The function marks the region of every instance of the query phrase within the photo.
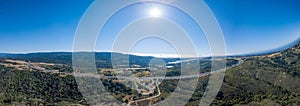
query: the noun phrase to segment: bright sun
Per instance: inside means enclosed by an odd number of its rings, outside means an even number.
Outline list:
[[[161,14],[161,10],[157,8],[153,8],[149,10],[149,15],[153,17],[159,17]]]

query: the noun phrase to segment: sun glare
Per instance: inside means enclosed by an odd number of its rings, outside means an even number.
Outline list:
[[[161,14],[161,10],[157,8],[152,8],[151,10],[150,8],[149,14],[150,16],[155,17],[159,17]]]

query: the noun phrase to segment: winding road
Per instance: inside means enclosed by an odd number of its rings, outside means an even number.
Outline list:
[[[164,77],[166,76],[150,77],[132,77],[116,76],[106,76],[93,73],[71,73],[76,77],[92,77],[96,78],[111,79],[117,79],[132,80],[130,81],[137,80],[147,80],[164,79],[168,80],[181,79],[188,79],[198,77],[204,77],[209,75],[220,71],[224,71],[235,67],[240,65],[244,63],[244,60],[240,60],[239,58],[239,62],[236,64],[230,67],[227,67],[223,69],[221,69],[214,71],[197,74],[191,75],[174,76]]]
[[[187,79],[194,78],[198,77],[198,78],[207,76],[214,73],[222,71],[226,71],[227,70],[238,66],[244,63],[244,60],[240,59],[238,59],[238,63],[230,67],[224,68],[225,69],[221,69],[214,71],[197,74],[191,75],[176,76],[166,77],[132,77],[114,76],[106,76],[93,73],[79,73],[73,72],[75,73],[68,73],[60,72],[58,73],[62,73],[70,75],[74,75],[76,77],[91,77],[95,78],[110,79],[123,79],[131,81],[135,81],[140,80],[140,81],[145,80],[156,80],[162,79],[166,80],[183,79]],[[142,99],[132,101],[128,102],[127,106],[131,106],[132,103],[137,102],[148,100],[150,100],[154,98],[156,98],[161,95],[161,93],[157,83],[159,82],[157,81],[156,82],[156,86],[158,90],[158,94],[154,96]],[[51,72],[51,70],[49,70],[43,69],[39,67],[35,67],[35,66],[29,63],[28,62],[27,66],[33,69],[40,70],[48,72]]]
[[[154,96],[146,98],[133,101],[128,102],[127,106],[131,106],[132,103],[137,102],[143,101],[156,98],[161,95],[160,89],[159,89],[158,85],[158,81],[156,81],[156,86],[158,90],[158,94]]]
[[[203,77],[208,75],[211,74],[221,71],[227,71],[225,70],[230,69],[238,66],[244,63],[244,60],[238,59],[239,60],[238,63],[230,67],[222,69],[215,71],[203,73],[195,75],[186,76],[176,77],[166,77],[163,79],[183,79],[188,78],[199,77]],[[132,103],[137,102],[148,100],[150,100],[159,96],[160,96],[161,93],[157,83],[156,81],[156,86],[158,90],[158,95],[157,95],[150,97],[142,99],[132,101],[128,102],[127,106],[131,106]],[[161,78],[159,77],[153,77],[156,78]]]

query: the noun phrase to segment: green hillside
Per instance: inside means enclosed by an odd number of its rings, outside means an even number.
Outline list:
[[[236,57],[243,59],[244,63],[237,67],[227,70],[224,82],[216,98],[212,104],[213,106],[217,106],[221,105],[226,106],[236,105],[265,106],[300,106],[300,100],[300,43],[293,47],[282,51],[266,55],[246,57]],[[49,105],[86,105],[86,102],[77,88],[77,84],[73,75],[65,75],[57,73],[46,73],[31,69],[21,69],[8,67],[4,65],[0,65],[0,92],[0,105]],[[6,59],[25,60],[35,62],[46,62],[63,64],[65,65],[54,65],[47,68],[56,69],[59,67],[59,72],[70,72],[71,53],[36,53],[38,54],[16,55],[8,55],[6,54],[0,59],[0,63],[7,63]],[[124,102],[129,101],[122,98],[133,92],[120,83],[108,80],[103,82],[107,89],[112,90],[109,92],[118,92],[114,94],[117,99]],[[187,105],[191,106],[198,105],[204,90],[205,90],[208,77],[199,78],[199,83],[193,96],[190,100]],[[161,96],[153,100],[154,103],[162,100],[168,96],[177,85],[177,80],[166,80],[159,86],[162,92]],[[142,64],[146,63],[153,57],[148,57],[130,56],[133,58],[132,62]],[[104,59],[109,59],[110,53],[102,53],[95,57],[109,64],[111,64]],[[202,62],[201,66],[204,71],[210,69],[210,62],[206,60]],[[238,62],[233,59],[228,59],[227,63],[229,66]],[[178,59],[167,59],[164,61],[173,61]],[[9,63],[18,66],[19,63]],[[167,74],[174,74],[175,71]],[[131,94],[135,97],[136,95]]]
[[[218,95],[217,100],[214,101],[213,105],[250,105],[263,106],[267,105],[271,106],[278,105],[288,105],[299,106],[300,104],[300,43],[299,43],[293,47],[283,51],[267,55],[250,57],[246,57],[244,63],[238,67],[228,70],[227,70],[223,85]]]

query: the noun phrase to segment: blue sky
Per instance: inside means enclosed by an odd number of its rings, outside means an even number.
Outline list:
[[[76,28],[84,12],[93,1],[94,0],[0,0],[0,53],[24,53],[33,52],[56,51],[72,51],[73,40]],[[223,31],[227,50],[227,54],[236,54],[263,51],[275,48],[286,44],[300,37],[300,0],[205,0],[215,15]],[[122,20],[114,21],[112,18],[110,24],[105,28],[113,30],[104,31],[105,36],[99,38],[97,44],[96,51],[110,51],[111,42],[109,41],[114,39],[114,34],[110,33],[119,30],[116,26],[117,26],[123,22],[127,22],[140,15],[136,13],[142,10],[131,8],[133,9],[122,10],[131,15],[119,13],[119,16],[123,16]],[[157,39],[148,39],[142,41],[134,47],[132,51],[143,53],[155,53],[160,50],[155,47],[159,46],[165,49],[160,53],[173,53],[173,48],[165,42]],[[176,9],[165,9],[173,15],[167,16],[164,18],[172,18],[178,22],[185,29],[194,28],[192,20],[190,20],[182,13],[181,18],[173,14],[179,14]],[[200,45],[198,50],[204,55],[208,53],[207,43],[204,36],[192,36],[193,34],[190,35],[196,45]],[[190,32],[193,33],[202,33],[201,32]]]

